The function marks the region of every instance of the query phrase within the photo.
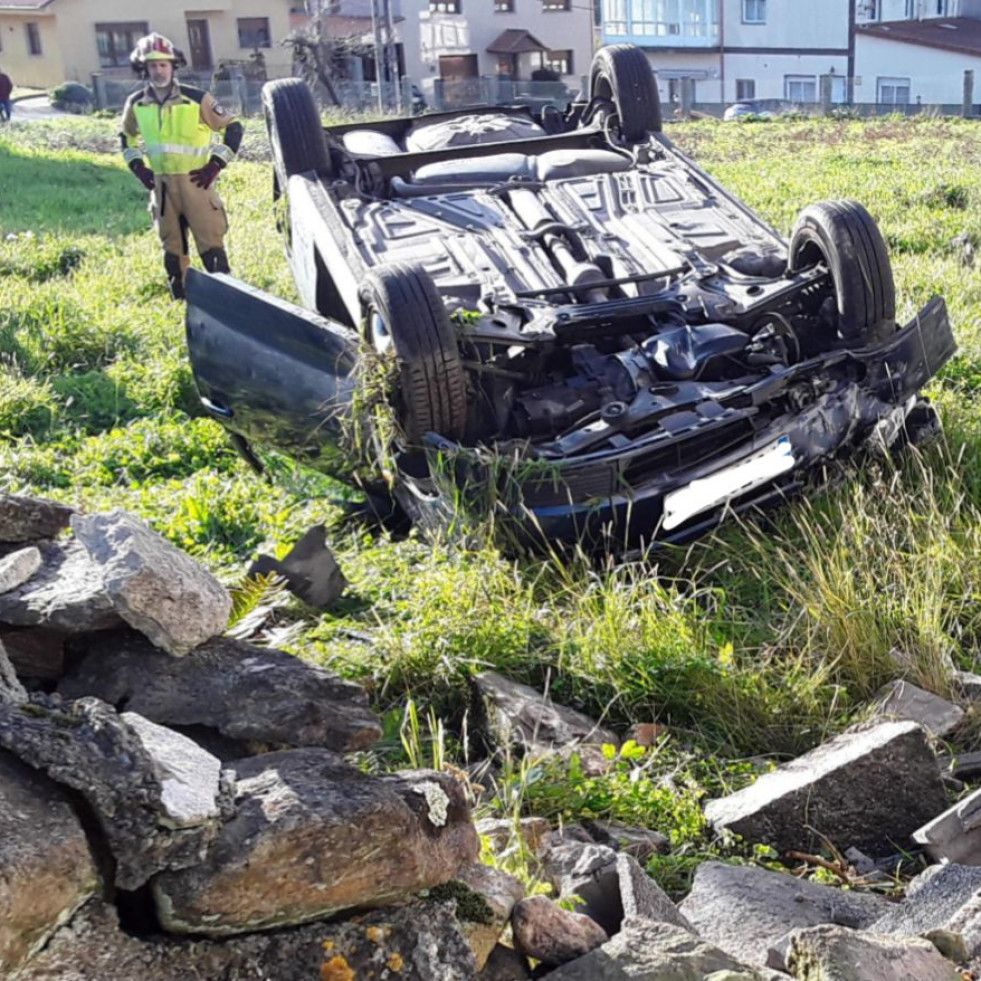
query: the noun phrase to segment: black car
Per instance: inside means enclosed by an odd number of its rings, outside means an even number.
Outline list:
[[[654,539],[679,541],[707,530],[725,514],[780,501],[830,460],[873,441],[885,446],[934,424],[932,410],[917,393],[956,349],[942,298],[934,298],[906,325],[896,324],[894,283],[885,243],[870,214],[856,201],[828,201],[803,208],[788,242],[675,148],[663,132],[655,77],[642,51],[622,44],[599,50],[591,67],[590,96],[565,110],[487,107],[323,128],[311,93],[298,79],[272,81],[262,95],[274,158],[273,196],[303,310],[225,276],[191,275],[187,319],[189,349],[202,402],[248,452],[249,443],[272,446],[377,496],[390,495],[415,522],[443,525],[465,513],[492,514],[522,538],[630,545]]]

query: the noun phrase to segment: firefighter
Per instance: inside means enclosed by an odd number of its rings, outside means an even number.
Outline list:
[[[177,82],[175,71],[186,64],[184,56],[168,39],[154,32],[140,39],[129,58],[133,68],[148,84],[130,96],[124,107],[121,128],[122,153],[129,168],[150,193],[150,211],[164,250],[164,264],[172,298],[184,299],[184,276],[189,263],[187,231],[191,233],[205,269],[211,272],[230,272],[224,241],[228,220],[215,186],[220,171],[235,157],[244,129],[210,94]],[[215,133],[224,135],[221,142],[215,142]]]

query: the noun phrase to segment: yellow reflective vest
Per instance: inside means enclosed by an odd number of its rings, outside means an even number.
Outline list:
[[[194,88],[175,83],[163,102],[157,101],[151,85],[129,97],[123,111],[122,130],[123,155],[127,164],[146,156],[149,166],[155,173],[167,175],[186,174],[205,165],[211,155],[217,155],[228,163],[234,154],[226,144],[214,142],[214,134],[224,129],[235,118],[221,107],[211,95]]]

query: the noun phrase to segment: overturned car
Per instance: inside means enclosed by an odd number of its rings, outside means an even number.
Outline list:
[[[491,514],[522,539],[633,546],[654,539],[678,541],[703,533],[726,514],[781,501],[829,461],[874,440],[884,446],[935,424],[932,410],[918,393],[956,348],[942,298],[934,298],[905,326],[896,325],[894,281],[884,240],[865,208],[852,201],[828,201],[803,208],[788,243],[680,152],[663,133],[656,81],[645,54],[631,46],[601,48],[591,66],[589,99],[560,110],[487,107],[323,128],[310,91],[295,78],[271,82],[262,96],[274,157],[274,200],[303,310],[225,276],[190,275],[186,329],[195,378],[204,408],[226,425],[247,457],[253,443],[275,447],[378,498],[387,494],[417,523],[440,526],[464,513]]]

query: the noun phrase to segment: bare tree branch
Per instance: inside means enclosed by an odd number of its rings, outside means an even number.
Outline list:
[[[294,63],[311,88],[321,88],[332,105],[341,105],[335,83],[348,77],[348,60],[352,57],[359,57],[373,52],[373,46],[365,42],[362,35],[352,34],[337,36],[328,33],[326,23],[329,13],[321,12],[311,19],[308,25],[294,31],[282,42],[284,46],[292,48]]]

